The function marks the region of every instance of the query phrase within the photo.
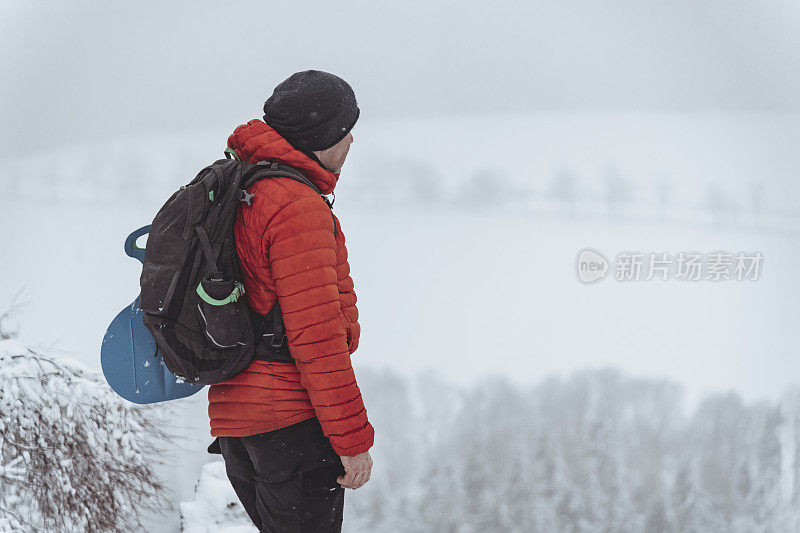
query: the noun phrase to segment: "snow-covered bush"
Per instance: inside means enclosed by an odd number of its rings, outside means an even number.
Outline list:
[[[149,443],[165,439],[166,435],[159,429],[157,411],[128,403],[110,389],[101,376],[74,363],[47,356],[27,348],[4,328],[0,316],[0,531],[107,531],[130,530],[140,524],[140,517],[144,511],[158,508],[162,497],[162,486],[154,473],[152,459],[154,451]]]

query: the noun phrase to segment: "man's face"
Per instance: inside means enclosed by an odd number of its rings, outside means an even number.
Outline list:
[[[335,145],[323,151],[314,151],[315,154],[327,169],[336,174],[340,173],[350,148],[350,146],[354,140],[352,132],[349,132],[344,138]]]

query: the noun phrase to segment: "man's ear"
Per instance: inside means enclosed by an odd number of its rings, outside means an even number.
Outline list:
[[[308,158],[310,158],[318,163],[321,167],[330,172],[333,172],[328,168],[326,167],[319,157],[320,151],[311,151],[309,152],[303,152],[310,157]]]

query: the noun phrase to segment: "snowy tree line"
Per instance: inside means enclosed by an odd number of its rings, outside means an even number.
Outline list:
[[[549,175],[519,176],[500,167],[477,168],[446,186],[443,177],[433,166],[420,160],[400,158],[375,163],[348,192],[362,205],[386,207],[393,204],[418,208],[445,207],[477,212],[512,212],[541,216],[553,215],[571,218],[597,217],[615,220],[641,220],[672,223],[701,223],[718,229],[734,227],[744,229],[767,230],[776,226],[800,230],[800,210],[778,209],[769,206],[767,183],[762,179],[754,179],[738,194],[724,182],[703,179],[701,175],[691,193],[679,190],[666,175],[634,176],[623,173],[613,163],[585,177],[570,168],[562,168]]]
[[[409,156],[368,157],[348,170],[341,186],[350,205],[365,208],[461,209],[471,212],[514,212],[541,216],[594,217],[621,220],[640,220],[709,225],[715,228],[736,228],[763,231],[779,230],[800,233],[800,210],[770,206],[776,191],[769,189],[765,177],[757,176],[737,191],[723,180],[699,176],[691,191],[681,191],[666,174],[655,169],[649,176],[635,176],[620,170],[613,162],[585,176],[566,166],[545,175],[533,174],[521,176],[499,164],[475,168],[464,175],[444,176],[431,161]],[[107,157],[99,159],[92,152],[72,151],[12,163],[0,176],[9,197],[54,202],[71,201],[142,206],[155,212],[177,187],[191,180],[202,167],[221,155],[184,147],[174,153],[164,154],[146,146],[130,149],[119,146]]]
[[[629,378],[610,368],[577,373],[566,379],[550,379],[534,387],[519,387],[499,378],[468,388],[455,388],[433,377],[409,381],[390,373],[360,372],[359,379],[377,435],[374,453],[376,467],[369,485],[349,497],[346,510],[350,531],[460,532],[786,532],[800,529],[800,390],[787,391],[781,402],[746,404],[734,393],[710,395],[689,415],[684,413],[681,389],[671,382]]]

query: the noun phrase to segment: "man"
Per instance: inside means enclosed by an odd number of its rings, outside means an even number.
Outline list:
[[[355,294],[341,225],[321,196],[309,186],[288,178],[278,177],[259,180],[247,192],[248,203],[241,203],[235,226],[235,239],[249,304],[256,313],[267,314],[277,302],[280,306],[293,363],[256,360],[242,373],[209,389],[211,434],[218,438],[229,478],[246,511],[260,531],[332,532],[341,530],[344,488],[357,489],[369,480],[372,462],[369,452],[374,436],[351,365],[350,356],[357,348],[360,334]],[[278,85],[265,104],[263,121],[256,119],[236,128],[227,143],[243,161],[255,162],[266,160],[290,165],[305,175],[324,194],[332,194],[353,139],[351,131],[360,114],[352,88],[340,77],[321,71],[310,70],[296,73]]]

